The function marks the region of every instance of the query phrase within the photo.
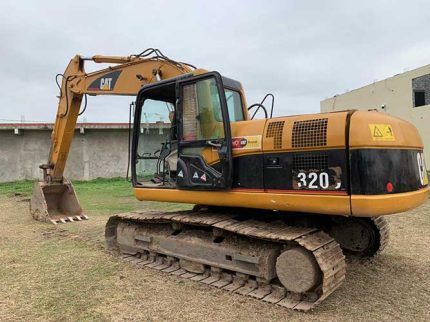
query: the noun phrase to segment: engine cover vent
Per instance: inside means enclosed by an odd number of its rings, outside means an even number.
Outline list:
[[[328,155],[325,153],[297,153],[293,155],[293,169],[298,171],[303,170],[322,170],[328,168]]]
[[[328,118],[321,118],[312,120],[298,121],[294,122],[292,134],[292,148],[323,146],[327,145],[327,130]]]
[[[282,142],[283,130],[285,122],[286,121],[274,121],[269,124],[267,129],[266,136],[268,138],[273,138],[273,148],[276,149],[281,149],[282,147]]]

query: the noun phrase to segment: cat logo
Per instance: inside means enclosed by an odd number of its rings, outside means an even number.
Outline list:
[[[100,77],[96,79],[88,86],[88,90],[91,91],[113,91],[115,87],[115,85],[121,73],[120,69],[119,71],[115,71],[105,74]]]
[[[111,88],[112,78],[101,78],[100,81],[100,90],[111,90]]]

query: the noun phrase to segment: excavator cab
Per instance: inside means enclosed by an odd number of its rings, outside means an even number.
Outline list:
[[[232,158],[231,135],[228,104],[223,79],[233,84],[231,80],[223,78],[217,71],[196,76],[179,77],[174,79],[145,86],[138,94],[133,135],[132,154],[132,170],[134,186],[144,188],[168,188],[210,190],[230,189],[232,180]],[[159,128],[159,149],[154,151],[153,134],[149,143],[150,132],[144,130],[148,123],[146,109],[155,101],[165,105],[169,128],[165,129],[165,122],[154,125]],[[148,169],[155,169],[154,175],[148,176]],[[148,165],[149,161],[153,163],[152,167]],[[237,112],[238,108],[233,111]]]
[[[167,85],[164,89],[151,92],[139,103],[143,103],[138,107],[139,113],[139,121],[134,127],[133,137],[138,141],[137,148],[135,151],[135,162],[139,181],[152,186],[171,186],[173,177],[176,170],[177,148],[175,108],[175,96],[169,97],[172,90],[171,86]]]

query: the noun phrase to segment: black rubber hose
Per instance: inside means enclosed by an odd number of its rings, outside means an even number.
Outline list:
[[[77,115],[80,116],[86,111],[87,105],[87,94],[84,94],[84,100],[85,104],[84,102],[84,107],[82,111]]]
[[[248,111],[249,111],[253,108],[257,106],[258,106],[257,110],[256,110],[251,118],[251,120],[254,119],[255,115],[256,115],[260,108],[262,108],[265,114],[265,118],[268,118],[268,114],[266,109],[265,106],[260,103],[255,103],[248,107]]]

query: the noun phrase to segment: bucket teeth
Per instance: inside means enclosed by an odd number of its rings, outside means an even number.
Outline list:
[[[48,220],[53,224],[56,225],[60,223],[65,223],[77,221],[87,220],[88,218],[89,217],[85,215],[82,215],[78,216],[72,216],[53,219]]]

